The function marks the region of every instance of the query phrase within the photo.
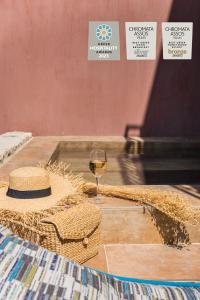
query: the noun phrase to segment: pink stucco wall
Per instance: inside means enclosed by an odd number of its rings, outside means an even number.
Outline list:
[[[18,1],[2,0],[0,6],[0,131],[19,130],[31,131],[36,135],[122,135],[127,124],[142,126],[146,115],[159,61],[161,38],[161,22],[169,18],[172,0],[90,0],[22,0]],[[120,31],[121,61],[87,61],[88,25],[88,20],[111,20],[120,21]],[[125,51],[125,36],[124,21],[155,21],[159,22],[158,26],[157,61],[127,61]]]

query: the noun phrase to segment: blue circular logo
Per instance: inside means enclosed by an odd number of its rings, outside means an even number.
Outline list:
[[[112,35],[112,29],[110,25],[104,24],[100,24],[96,29],[96,35],[97,39],[99,39],[101,41],[107,41],[111,39]]]

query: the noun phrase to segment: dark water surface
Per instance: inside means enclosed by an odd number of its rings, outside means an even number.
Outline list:
[[[106,171],[101,180],[102,183],[117,185],[125,184],[128,185],[143,184],[152,185],[185,184],[200,184],[200,157],[196,157],[192,158],[188,157],[173,157],[173,153],[167,157],[147,157],[144,155],[131,154],[109,150],[107,154],[108,161]],[[89,169],[89,155],[90,151],[83,150],[79,151],[71,151],[63,149],[56,154],[56,161],[63,161],[70,164],[71,168],[74,173],[82,173],[86,180],[94,181],[94,178]]]

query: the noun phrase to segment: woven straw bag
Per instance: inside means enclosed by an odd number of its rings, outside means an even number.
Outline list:
[[[83,262],[90,258],[94,256],[98,253],[98,249],[100,242],[100,229],[101,213],[99,209],[93,205],[86,203],[72,207],[65,211],[60,212],[50,217],[43,219],[40,223],[38,229],[44,233],[40,240],[40,245],[50,250],[65,256],[75,261],[79,262]]]
[[[0,214],[0,223],[12,229],[14,233],[19,235],[22,239],[27,239],[48,249],[75,261],[81,263],[96,255],[98,253],[98,249],[100,242],[100,232],[101,212],[97,207],[87,202],[82,203],[55,213],[50,215],[45,218],[43,212],[41,215],[41,219],[38,221],[38,212],[36,216],[37,221],[34,225],[34,215],[32,212],[32,218],[27,219],[25,214],[23,220],[23,215],[18,215],[15,211],[15,218],[12,213],[12,218],[9,211],[3,213],[5,214]]]

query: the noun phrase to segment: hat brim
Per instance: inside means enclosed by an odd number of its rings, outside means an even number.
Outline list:
[[[72,184],[68,179],[56,174],[49,174],[50,183],[51,187],[51,195],[46,197],[31,199],[17,199],[10,197],[6,195],[8,187],[6,186],[0,188],[0,209],[12,210],[20,212],[37,211],[51,208],[51,207],[56,205],[59,201],[66,197],[75,193],[76,191]]]

